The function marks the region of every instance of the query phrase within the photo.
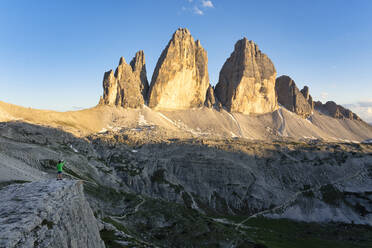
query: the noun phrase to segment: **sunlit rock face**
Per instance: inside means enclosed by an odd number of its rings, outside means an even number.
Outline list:
[[[276,71],[274,66],[268,56],[262,53],[254,42],[245,38],[236,42],[234,51],[224,64],[221,70],[218,83],[215,89],[216,96],[227,110],[233,112],[238,112],[246,114],[257,113],[259,114],[271,112],[277,109],[277,102],[275,90],[275,85]]]
[[[209,86],[209,78],[207,66],[208,61],[206,52],[198,40],[195,42],[188,29],[178,29],[174,34],[167,46],[163,51],[158,61],[151,81],[149,97],[149,107],[156,109],[186,109],[203,106],[206,97],[206,93]]]
[[[146,100],[148,89],[148,82],[146,74],[146,70],[144,52],[143,51],[139,51],[128,65],[123,57],[120,58],[119,65],[114,73],[112,69],[104,74],[103,85],[104,92],[103,97],[100,101],[101,104],[109,105],[113,105],[120,106],[126,108],[137,108],[142,107]]]

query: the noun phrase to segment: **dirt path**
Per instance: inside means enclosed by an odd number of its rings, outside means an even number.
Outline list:
[[[147,201],[140,195],[139,194],[139,198],[141,198],[141,202],[135,206],[133,211],[127,213],[121,216],[110,216],[113,218],[117,220],[121,220],[125,219],[128,215],[134,214],[139,211],[139,208]]]

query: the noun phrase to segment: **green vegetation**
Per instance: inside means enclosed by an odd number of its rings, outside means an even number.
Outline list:
[[[304,248],[343,248],[372,247],[372,227],[361,225],[352,225],[336,223],[323,224],[319,223],[312,223],[298,222],[282,219],[279,220],[263,218],[262,217],[248,220],[244,225],[249,228],[248,234],[257,242],[261,242],[270,248],[295,248],[299,247]]]
[[[320,190],[322,194],[323,198],[323,201],[331,205],[339,205],[340,201],[343,200],[343,193],[341,192],[331,184],[327,184],[327,185],[321,187]]]
[[[44,219],[41,224],[44,225],[45,225],[49,228],[47,229],[52,229],[54,225],[54,223],[45,219]]]

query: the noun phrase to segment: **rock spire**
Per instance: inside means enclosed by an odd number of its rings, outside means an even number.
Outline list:
[[[152,77],[149,93],[149,107],[156,109],[185,109],[202,106],[204,104],[207,90],[209,86],[209,78],[207,66],[208,60],[206,52],[199,42],[194,40],[188,29],[181,28],[176,31],[166,47],[163,51],[158,61]]]
[[[223,66],[220,72],[219,81],[215,89],[216,96],[227,110],[233,112],[240,112],[245,114],[256,113],[265,113],[274,111],[277,107],[277,102],[275,90],[275,85],[276,71],[274,66],[268,56],[261,52],[258,47],[253,41],[243,38],[236,43],[234,50]]]
[[[100,101],[101,104],[112,105],[120,106],[126,108],[137,108],[142,107],[146,100],[148,89],[148,82],[146,74],[146,70],[144,52],[142,51],[138,51],[135,56],[130,63],[130,65],[126,63],[125,59],[122,57],[120,58],[119,65],[116,69],[115,74],[112,69],[104,74],[103,85],[104,92],[103,97]]]
[[[297,87],[294,81],[288,76],[283,76],[277,77],[275,87],[278,98],[278,102],[283,106],[289,110],[305,118],[309,117],[313,111],[312,107],[304,96]],[[308,94],[308,90],[304,89],[304,93]],[[308,97],[310,98],[310,94]]]

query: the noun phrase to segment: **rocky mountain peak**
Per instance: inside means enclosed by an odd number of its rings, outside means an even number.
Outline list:
[[[318,101],[316,102],[315,103],[315,109],[322,113],[330,116],[334,118],[356,120],[361,121],[360,117],[354,113],[350,110],[345,108],[342,106],[337,104],[333,101],[329,101],[324,104],[322,102]]]
[[[207,66],[208,61],[206,52],[199,42],[195,42],[189,31],[184,28],[179,28],[173,35],[167,46],[163,51],[158,61],[151,81],[149,97],[149,107],[159,109],[186,109],[194,107],[199,107],[204,104],[209,83],[209,78]]]
[[[100,100],[100,104],[113,105],[119,106],[127,108],[135,108],[142,107],[146,100],[148,89],[148,83],[146,73],[145,59],[143,51],[138,51],[128,66],[123,56],[120,58],[118,67],[116,69],[114,74],[112,69],[104,74],[103,85],[104,92],[102,100]]]
[[[305,118],[309,117],[313,113],[313,109],[309,102],[310,97],[308,87],[307,89],[303,88],[303,93],[300,92],[295,83],[293,79],[288,76],[284,75],[276,79],[276,91],[278,98],[278,102],[283,106],[289,110]],[[312,98],[311,101],[312,103]]]
[[[140,78],[140,83],[141,81],[140,87],[141,93],[145,101],[147,101],[147,97],[149,86],[149,84],[147,78],[145,58],[144,52],[142,49],[135,54],[135,56],[130,63],[130,64],[135,75]]]
[[[307,100],[313,112],[314,108],[314,102],[312,97],[309,92],[309,88],[308,86],[304,86],[302,90],[301,91],[301,92],[306,100]]]
[[[126,64],[125,58],[124,57],[120,57],[119,64],[119,65]]]
[[[275,88],[276,69],[270,59],[265,54],[261,52],[256,44],[246,38],[244,38],[236,42],[233,52],[223,66],[220,72],[220,77],[215,89],[217,98],[221,101],[222,105],[228,110],[234,112],[239,112],[247,114],[254,113],[265,113],[274,111],[277,107]]]

